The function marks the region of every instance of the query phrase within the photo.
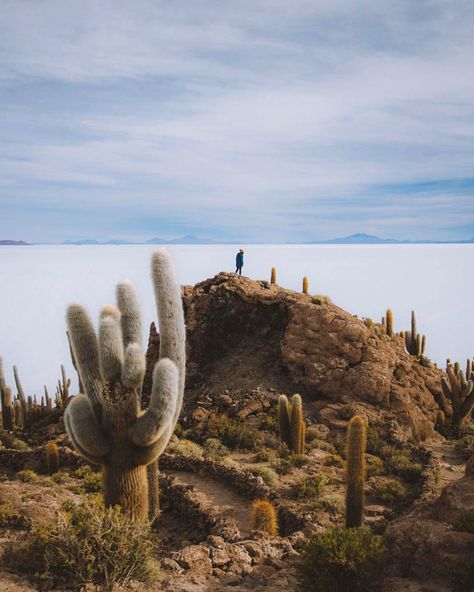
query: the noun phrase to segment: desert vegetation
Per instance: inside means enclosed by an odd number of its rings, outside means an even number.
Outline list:
[[[14,367],[15,396],[11,393],[0,358],[1,429],[0,434],[0,528],[4,542],[0,575],[15,585],[41,590],[187,590],[190,582],[205,591],[236,587],[241,590],[390,591],[400,577],[410,581],[434,576],[460,590],[473,579],[465,565],[439,574],[418,568],[408,571],[406,550],[416,545],[421,559],[430,553],[409,529],[424,528],[440,537],[440,554],[445,535],[455,542],[454,553],[459,562],[473,540],[473,509],[469,504],[473,484],[472,361],[465,369],[448,361],[446,372],[425,360],[426,337],[418,334],[414,312],[410,332],[396,333],[392,309],[387,309],[381,323],[356,318],[333,304],[327,296],[311,296],[307,279],[300,294],[277,285],[275,267],[268,282],[257,282],[223,273],[194,287],[179,288],[168,253],[160,251],[153,256],[152,269],[159,333],[151,327],[146,353],[142,348],[142,326],[137,295],[129,281],[118,284],[116,305],[103,308],[97,331],[83,307],[75,303],[67,310],[67,337],[79,387],[62,366],[54,398],[45,386],[41,400],[24,392],[18,369]]]

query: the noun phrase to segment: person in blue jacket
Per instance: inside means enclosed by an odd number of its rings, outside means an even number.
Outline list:
[[[244,249],[240,249],[236,256],[236,272],[234,273],[241,275],[242,273],[242,269],[244,262]]]

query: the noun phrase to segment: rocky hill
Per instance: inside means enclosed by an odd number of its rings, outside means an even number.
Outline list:
[[[430,565],[430,555],[442,561],[457,559],[470,548],[472,534],[456,531],[452,523],[472,510],[473,469],[465,469],[471,441],[448,442],[435,429],[443,370],[407,354],[401,336],[388,337],[384,326],[369,319],[360,319],[332,303],[328,297],[293,292],[266,282],[224,273],[182,291],[187,331],[187,380],[184,407],[172,441],[160,459],[161,514],[153,527],[160,540],[156,553],[162,565],[162,580],[156,587],[133,586],[132,590],[172,590],[179,592],[239,590],[284,591],[296,590],[295,566],[308,537],[342,521],[344,512],[345,468],[344,440],[350,418],[358,414],[368,421],[365,523],[377,533],[385,533],[390,552],[385,590],[450,590],[443,570]],[[5,547],[28,533],[32,525],[51,523],[63,500],[82,501],[100,488],[100,475],[72,450],[65,436],[59,408],[26,430],[0,431],[0,525],[0,533]],[[306,439],[302,454],[293,454],[278,440],[277,401],[282,394],[290,397],[298,392],[303,398]],[[264,499],[272,503],[278,515],[278,536],[255,530],[250,510],[254,499]],[[158,357],[160,337],[152,324],[147,353],[147,367],[142,396],[144,404],[149,399],[152,369]],[[16,592],[38,589],[13,571],[4,554],[2,575],[7,591]],[[59,446],[60,472],[48,477],[43,444],[53,439]],[[415,568],[407,567],[413,556]]]

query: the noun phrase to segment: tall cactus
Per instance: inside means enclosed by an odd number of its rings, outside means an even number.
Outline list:
[[[346,528],[362,526],[364,519],[364,491],[365,469],[365,457],[367,433],[365,423],[363,418],[359,416],[354,416],[349,423],[346,441]]]
[[[26,398],[20,379],[17,367],[13,366],[14,379],[16,385],[18,398],[20,402],[22,410],[23,425],[24,429],[30,426],[31,420],[32,401],[31,397]]]
[[[463,429],[467,419],[470,415],[474,407],[474,382],[471,371],[469,380],[460,368],[459,364],[453,366],[449,361],[446,370],[446,377],[441,378],[442,393],[439,402],[445,416],[450,418],[450,427],[452,435],[457,437]],[[470,367],[469,361],[466,369],[469,373]]]
[[[276,285],[276,269],[277,268],[273,267],[271,269],[271,282],[269,282],[273,285]]]
[[[154,368],[151,399],[147,411],[140,410],[140,396],[145,367],[145,357],[140,343],[142,339],[139,309],[135,292],[130,282],[122,282],[117,289],[117,308],[107,306],[101,316],[98,338],[84,308],[76,304],[69,307],[67,317],[72,349],[85,393],[73,398],[66,409],[64,420],[68,435],[76,450],[92,463],[102,465],[104,499],[107,506],[120,505],[126,514],[135,518],[146,519],[148,512],[148,490],[146,466],[155,461],[164,450],[172,434],[182,406],[184,387],[185,363],[185,329],[180,288],[176,283],[170,254],[160,248],[152,257],[152,273],[160,330],[160,360]]]
[[[386,310],[385,325],[386,333],[389,337],[393,337],[393,313],[391,309],[390,308]]]
[[[14,410],[11,390],[10,387],[5,386],[2,392],[2,422],[4,430],[13,430],[14,424]]]
[[[407,331],[404,333],[405,341],[405,345],[408,353],[418,358],[424,355],[425,350],[426,346],[426,335],[421,336],[417,331],[415,311],[412,311],[411,316],[411,331]]]
[[[309,281],[306,275],[303,278],[303,289],[302,287],[303,294],[306,294],[306,296],[309,292]]]
[[[278,402],[279,436],[282,443],[286,444],[291,451],[296,454],[303,454],[305,445],[305,423],[301,396],[298,394],[294,394],[290,403],[285,395],[280,395]]]

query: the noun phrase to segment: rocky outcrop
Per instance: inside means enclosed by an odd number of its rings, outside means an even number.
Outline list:
[[[386,532],[386,538],[393,564],[392,568],[396,574],[415,578],[422,581],[437,578],[443,581],[449,580],[452,575],[453,566],[463,558],[471,557],[474,541],[474,534],[462,531],[459,521],[466,512],[474,513],[474,477],[467,477],[453,482],[444,488],[440,496],[430,503],[418,504],[409,515],[390,524]]]
[[[259,282],[222,273],[193,287],[185,287],[183,296],[187,328],[188,354],[188,387],[196,395],[188,400],[188,404],[195,406],[197,399],[222,394],[222,384],[231,389],[235,405],[235,394],[240,388],[243,399],[254,387],[263,391],[300,392],[307,400],[346,403],[355,401],[369,404],[391,415],[408,437],[426,438],[431,435],[438,406],[435,398],[439,396],[441,371],[435,367],[425,367],[405,352],[403,340],[400,336],[387,337],[380,325],[359,319],[323,298],[296,293],[265,282]],[[247,402],[258,408],[258,398],[254,397],[253,402]]]

